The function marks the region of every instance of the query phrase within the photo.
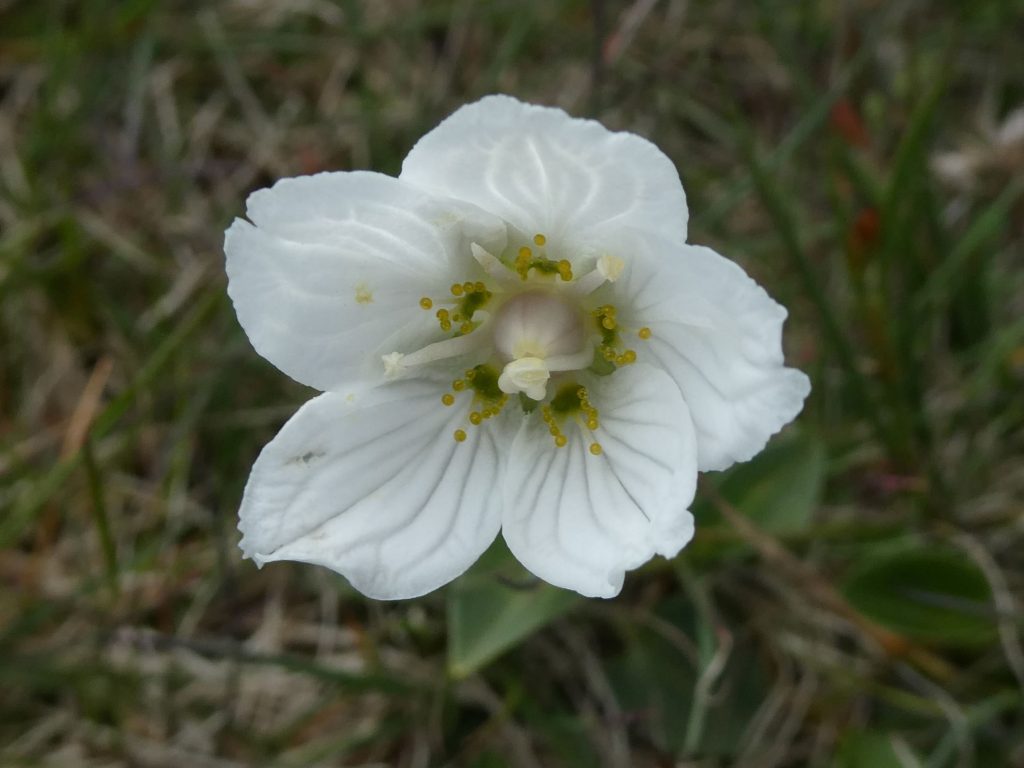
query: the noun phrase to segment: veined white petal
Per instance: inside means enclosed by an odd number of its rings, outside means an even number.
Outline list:
[[[418,305],[422,296],[445,295],[451,282],[466,280],[470,242],[486,239],[484,230],[490,221],[492,241],[503,241],[505,224],[458,201],[438,200],[389,176],[353,171],[281,180],[270,189],[255,191],[248,200],[248,214],[253,223],[237,219],[226,233],[225,246],[230,294],[240,321],[256,350],[295,380],[326,391],[356,379],[382,374],[381,356],[398,349],[423,347],[437,335],[437,322]]]
[[[362,593],[378,599],[410,598],[429,592],[463,573],[492,542],[500,526],[499,457],[501,442],[493,435],[499,424],[466,427],[465,408],[443,406],[439,398],[445,385],[419,379],[395,382],[357,393],[326,393],[306,403],[260,453],[247,484],[240,513],[243,551],[260,565],[273,560],[296,560],[322,565],[341,573]],[[466,441],[455,442],[452,431],[465,425]]]
[[[632,133],[611,132],[595,121],[572,118],[559,109],[529,105],[507,96],[490,96],[461,108],[419,140],[404,161],[400,178],[436,193],[469,201],[505,219],[526,235],[543,232],[553,244],[566,243],[577,249],[587,243],[598,247],[611,231],[636,230],[651,232],[680,243],[686,240],[687,209],[684,192],[674,165],[654,144]]]
[[[385,174],[365,171],[327,172],[279,180],[272,187],[254,191],[246,201],[246,216],[259,228],[290,240],[334,244],[339,224],[350,238],[347,228],[355,221],[365,226],[367,238],[379,230],[377,246],[399,263],[408,263],[423,259],[432,267],[436,267],[440,254],[432,246],[431,239],[456,235],[464,238],[466,243],[477,242],[493,252],[501,252],[507,241],[506,227],[501,219],[465,201],[437,198]],[[396,239],[389,243],[388,232]],[[418,241],[427,247],[416,248]]]
[[[612,597],[620,591],[626,570],[637,567],[658,553],[673,557],[693,533],[693,520],[687,509],[694,496],[697,470],[695,437],[686,404],[665,372],[639,363],[587,382],[591,403],[600,410],[600,427],[592,433],[567,419],[562,427],[569,444],[558,448],[539,417],[526,421],[511,446],[504,482],[503,534],[512,552],[531,571],[548,582],[591,596]],[[588,448],[595,439],[602,447],[601,455],[593,455]]]
[[[786,310],[770,298],[737,264],[704,247],[688,245],[681,248],[663,243],[663,252],[632,261],[626,277],[615,288],[626,299],[619,304],[627,310],[619,316],[634,327],[649,326],[652,337],[635,345],[639,359],[661,367],[672,376],[688,404],[697,433],[700,471],[724,469],[738,461],[748,460],[761,450],[769,438],[798,414],[810,389],[809,378],[799,370],[785,367],[781,342]]]

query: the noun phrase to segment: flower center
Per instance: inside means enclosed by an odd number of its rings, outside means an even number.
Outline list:
[[[445,337],[407,354],[397,350],[381,356],[385,374],[393,378],[420,366],[471,356],[486,360],[466,370],[440,398],[442,405],[452,408],[463,394],[470,395],[472,411],[468,413],[468,426],[454,430],[455,442],[468,440],[467,428],[478,426],[501,413],[514,394],[519,394],[524,414],[530,414],[540,404],[539,412],[557,447],[565,447],[569,440],[562,427],[574,426],[590,436],[590,454],[600,456],[603,450],[594,433],[600,426],[599,414],[579,376],[559,376],[554,394],[548,401],[548,386],[555,374],[587,370],[594,376],[606,376],[637,361],[637,353],[626,346],[631,335],[647,341],[652,330],[621,325],[615,304],[595,305],[591,295],[604,285],[620,279],[627,263],[615,255],[600,255],[587,273],[576,275],[569,260],[549,258],[544,234],[535,234],[531,245],[511,246],[496,257],[474,241],[469,247],[474,260],[486,274],[486,281],[469,281],[451,284],[448,297],[423,296],[418,303],[422,310],[433,313]]]
[[[593,356],[589,346],[582,312],[573,303],[558,295],[542,291],[530,291],[518,295],[506,302],[496,313],[493,323],[493,340],[497,352],[507,361],[498,380],[498,385],[502,392],[509,394],[523,393],[535,400],[544,400],[548,380],[553,372],[578,370],[590,364]]]

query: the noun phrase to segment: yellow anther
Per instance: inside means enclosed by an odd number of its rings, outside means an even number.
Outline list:
[[[462,284],[463,291],[468,294],[474,292],[475,286],[475,282],[467,281]]]
[[[626,349],[621,356],[624,364],[631,364],[636,362],[637,356],[635,351],[630,349]]]
[[[643,327],[637,332],[640,339],[646,340],[651,338],[652,334],[650,327]]]
[[[466,381],[459,379],[452,381],[452,389],[456,391],[460,391],[464,390],[466,386]]]
[[[441,331],[447,332],[451,331],[452,325],[450,321],[446,320],[442,320],[440,324]]]
[[[450,290],[452,295],[458,297],[463,295],[464,291],[463,285],[458,283],[451,285]]]
[[[464,374],[465,379],[471,381],[475,378],[477,372],[473,369],[467,369]]]
[[[616,321],[614,317],[605,315],[601,322],[602,327],[608,330],[614,330],[616,327]]]
[[[450,393],[445,393],[441,399],[442,403],[446,406],[452,406],[455,401],[455,397]]]
[[[456,442],[463,442],[467,439],[467,435],[465,431],[461,429],[456,429],[453,436]]]
[[[586,423],[589,430],[596,430],[599,426],[598,419],[594,418],[589,418]]]
[[[435,313],[437,318],[442,321],[448,320],[450,314],[447,309],[442,308]]]
[[[526,280],[529,271],[532,255],[530,248],[524,246],[519,249],[517,257],[515,261],[515,270],[520,275],[521,279]]]
[[[592,455],[597,456],[602,454],[602,448],[600,444],[595,442],[596,443],[592,443],[589,447],[589,451]]]
[[[462,335],[465,335],[471,332],[474,328],[474,323],[467,321],[462,323],[459,330]]]
[[[563,447],[567,444],[568,440],[566,436],[562,434],[557,434],[554,441],[557,447]]]
[[[463,317],[461,313],[456,312],[451,315],[451,321],[457,323],[463,321]]]
[[[470,422],[474,425],[478,425],[482,422],[484,418],[483,414],[475,411],[470,413],[469,418]]]
[[[432,300],[428,297],[424,297],[420,299],[419,304],[422,309],[427,310],[431,309],[433,305]]]
[[[616,356],[614,349],[610,347],[606,346],[601,346],[601,351],[602,357],[606,360],[610,362],[615,360]]]
[[[573,277],[572,266],[568,260],[562,259],[557,263],[557,267],[559,274],[563,281],[571,281]]]
[[[546,239],[545,235],[538,233],[533,238],[533,242],[538,246],[544,246],[546,242]]]
[[[474,285],[475,292],[481,294],[486,292],[486,285],[481,281],[477,281]]]

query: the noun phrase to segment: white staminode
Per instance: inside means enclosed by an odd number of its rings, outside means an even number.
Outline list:
[[[540,291],[520,294],[502,306],[494,317],[493,336],[496,350],[508,360],[498,380],[499,389],[509,394],[522,392],[534,400],[542,400],[546,395],[546,386],[552,372],[576,370],[584,367],[592,361],[593,351],[588,346],[581,312],[575,305],[556,295]]]

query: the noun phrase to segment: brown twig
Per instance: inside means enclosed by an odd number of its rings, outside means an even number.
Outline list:
[[[878,648],[888,657],[905,661],[937,680],[949,680],[956,672],[945,660],[905,637],[883,627],[856,610],[823,575],[788,551],[779,541],[758,527],[724,498],[710,481],[701,477],[701,490],[742,539],[753,547],[763,559],[788,578],[821,606],[846,620],[871,647]]]

